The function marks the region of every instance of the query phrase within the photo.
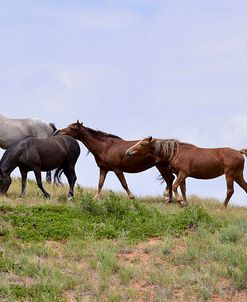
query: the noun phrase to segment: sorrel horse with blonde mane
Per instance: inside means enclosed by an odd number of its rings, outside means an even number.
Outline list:
[[[237,150],[228,147],[216,148],[200,148],[194,145],[188,143],[184,143],[177,140],[154,139],[150,136],[141,140],[127,150],[126,153],[129,156],[144,156],[150,154],[157,157],[157,162],[159,160],[168,162],[172,170],[178,177],[172,187],[174,193],[177,201],[182,205],[186,205],[187,201],[179,195],[177,190],[179,185],[184,184],[187,177],[192,177],[198,179],[212,179],[225,174],[227,189],[227,194],[224,202],[224,206],[227,207],[229,201],[234,192],[234,181],[247,193],[247,184],[243,177],[244,159],[243,154],[247,157],[247,149]]]
[[[113,171],[118,178],[122,186],[127,193],[130,199],[134,199],[134,196],[129,189],[123,172],[136,173],[141,172],[155,166],[157,168],[167,184],[169,200],[170,203],[172,199],[172,183],[174,178],[167,163],[160,160],[156,163],[156,156],[150,154],[140,155],[130,159],[126,154],[126,150],[138,142],[139,141],[127,141],[115,135],[96,130],[86,127],[78,121],[71,124],[65,128],[57,130],[56,134],[62,134],[69,135],[81,141],[94,156],[96,162],[100,170],[100,174],[98,186],[98,190],[94,198],[99,197],[107,174],[109,171]]]

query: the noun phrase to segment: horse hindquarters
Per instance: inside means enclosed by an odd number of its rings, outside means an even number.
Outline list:
[[[247,184],[243,177],[244,161],[242,157],[239,161],[239,164],[235,163],[237,164],[233,167],[232,168],[230,172],[229,170],[227,174],[226,172],[227,191],[227,196],[224,202],[224,206],[227,207],[227,205],[230,199],[234,192],[234,190],[233,186],[234,180],[247,194]]]

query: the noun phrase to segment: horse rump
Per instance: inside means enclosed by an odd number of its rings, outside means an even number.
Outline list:
[[[241,148],[240,153],[246,156],[247,158],[247,149],[242,149]]]

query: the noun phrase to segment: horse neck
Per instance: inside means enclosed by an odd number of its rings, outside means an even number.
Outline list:
[[[4,154],[0,162],[0,166],[3,172],[9,175],[10,175],[13,170],[18,166],[18,159],[20,158],[15,156],[16,152],[12,153],[11,151],[13,150],[8,149]]]
[[[105,143],[109,143],[108,144],[112,141],[107,136],[95,135],[86,127],[83,127],[83,131],[82,129],[79,136],[79,138],[92,154],[95,154],[102,150],[102,149],[105,145]]]

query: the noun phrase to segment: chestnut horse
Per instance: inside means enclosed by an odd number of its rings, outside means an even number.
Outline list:
[[[166,182],[170,203],[172,199],[172,184],[174,177],[171,172],[168,163],[160,161],[156,164],[156,156],[150,154],[140,155],[134,158],[129,158],[126,154],[126,150],[138,142],[139,141],[127,141],[117,136],[86,127],[78,121],[71,124],[65,128],[57,130],[55,134],[62,134],[69,135],[81,141],[94,156],[96,162],[100,170],[100,174],[98,186],[98,190],[94,198],[99,197],[107,174],[109,171],[113,171],[118,178],[122,186],[127,193],[130,199],[134,199],[134,195],[130,191],[124,176],[123,172],[136,173],[141,172],[155,166],[159,171]]]
[[[227,194],[224,203],[225,208],[234,192],[233,185],[235,181],[247,194],[247,184],[243,177],[244,159],[242,155],[243,154],[247,156],[247,149],[237,150],[225,147],[219,148],[200,148],[194,145],[180,142],[177,140],[171,140],[153,139],[152,137],[148,137],[141,140],[125,152],[129,156],[136,155],[136,156],[152,154],[162,161],[166,160],[169,164],[172,170],[178,177],[172,187],[174,193],[177,201],[182,205],[184,205],[183,200],[177,191],[179,184],[184,183],[187,177],[191,177],[199,179],[212,179],[225,174],[227,187]],[[186,200],[184,200],[186,205]]]

